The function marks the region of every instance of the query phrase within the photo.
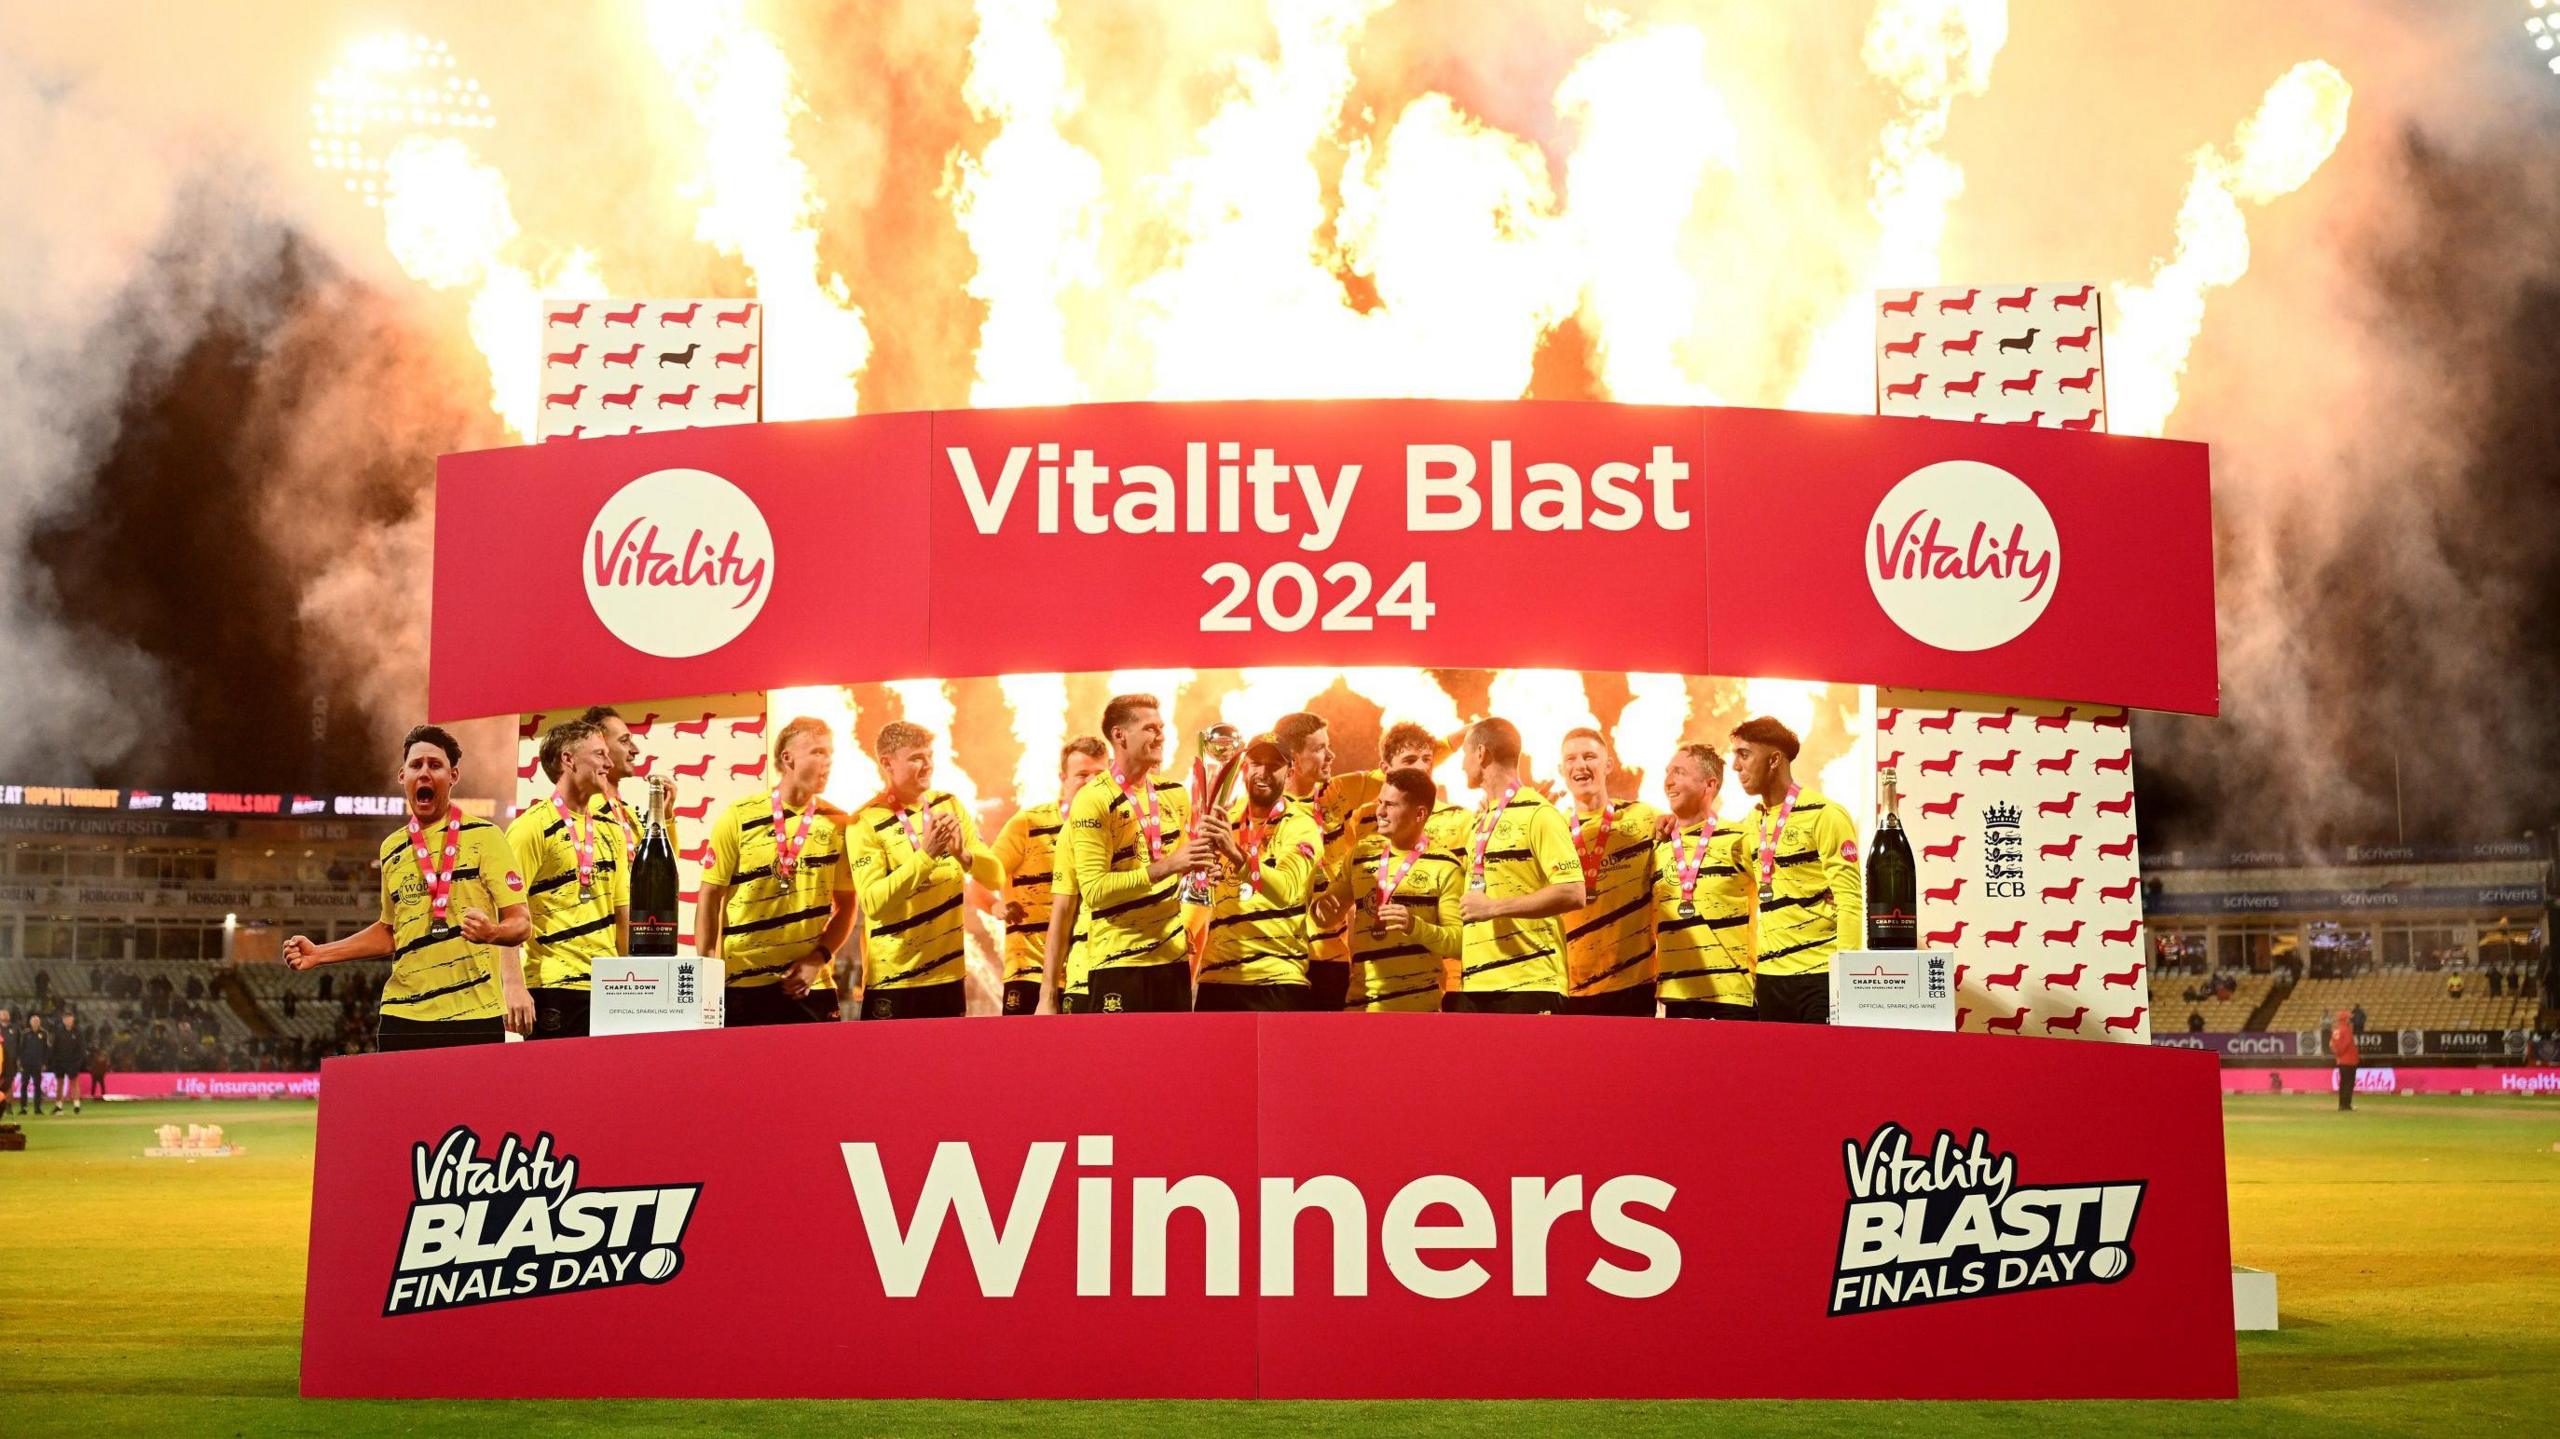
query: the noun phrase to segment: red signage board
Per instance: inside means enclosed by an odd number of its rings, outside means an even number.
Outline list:
[[[2210,1056],[2139,1048],[1889,1032],[1547,1018],[1232,1016],[772,1028],[330,1060],[321,1106],[306,1307],[303,1391],[314,1396],[1382,1397],[1534,1396],[2229,1397],[2236,1387],[2217,1069]]]
[[[429,708],[443,717],[532,712],[606,695],[728,692],[813,683],[1130,667],[1321,664],[1613,668],[1936,686],[2194,712],[2216,709],[2209,484],[2203,446],[2041,429],[1763,411],[1546,403],[1387,401],[1121,405],[897,415],[682,431],[450,455],[439,463]]]

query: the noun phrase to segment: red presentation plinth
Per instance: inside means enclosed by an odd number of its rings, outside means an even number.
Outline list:
[[[2236,1392],[2219,1093],[2212,1056],[2124,1045],[1768,1026],[1563,1018],[1206,1015],[854,1024],[517,1045],[328,1061],[320,1108],[302,1391],[321,1396],[1373,1397],[1452,1396],[2216,1397]]]

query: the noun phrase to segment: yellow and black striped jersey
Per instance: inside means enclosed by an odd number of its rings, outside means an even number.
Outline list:
[[[1058,902],[1075,902],[1078,907],[1069,944],[1069,951],[1060,985],[1060,994],[1082,997],[1087,994],[1087,975],[1090,968],[1091,949],[1087,941],[1088,918],[1082,908],[1072,869],[1066,862],[1063,844],[1058,850],[1050,889],[1053,905]]]
[[[1054,869],[1064,819],[1058,805],[1052,801],[1016,811],[1000,829],[991,849],[1005,874],[1004,899],[1023,907],[1023,918],[1007,923],[1003,958],[1003,979],[1007,982],[1041,979],[1045,968],[1046,931],[1052,914]]]
[[[1854,949],[1863,937],[1863,876],[1857,860],[1855,828],[1842,808],[1810,788],[1801,788],[1785,824],[1775,839],[1774,900],[1757,905],[1757,975],[1772,976],[1827,973],[1843,934]],[[1776,821],[1777,810],[1764,804],[1756,807],[1744,827],[1755,895],[1761,831]]]
[[[1078,792],[1069,810],[1064,847],[1074,874],[1085,928],[1085,962],[1091,970],[1188,961],[1188,934],[1179,897],[1184,875],[1178,872],[1159,881],[1148,879],[1149,849],[1141,819],[1118,782],[1105,775],[1089,781]],[[1146,782],[1158,812],[1160,853],[1180,846],[1189,826],[1190,802],[1184,782],[1152,776]]]
[[[1583,827],[1575,843],[1585,870],[1585,891],[1591,901],[1564,917],[1570,994],[1607,994],[1649,982],[1655,974],[1652,899],[1653,830],[1660,811],[1642,802],[1627,802],[1613,807],[1604,839],[1598,813],[1567,816],[1569,833],[1577,817]]]
[[[1750,1007],[1755,999],[1751,921],[1750,839],[1743,827],[1715,824],[1710,816],[1682,829],[1677,840],[1657,844],[1653,887],[1658,997],[1667,1001],[1710,1001]],[[1684,857],[1697,859],[1692,915],[1681,914],[1679,863]],[[1696,853],[1703,837],[1705,853]]]
[[[1368,770],[1330,777],[1312,796],[1290,796],[1304,808],[1323,836],[1323,867],[1320,879],[1335,872],[1347,859],[1361,829],[1359,819],[1365,809],[1370,827],[1374,827],[1374,804],[1383,786],[1383,771]],[[1310,926],[1310,958],[1316,962],[1348,962],[1349,951],[1342,921],[1330,928]]]
[[[458,927],[465,911],[477,908],[496,922],[505,908],[527,904],[526,883],[497,824],[465,814],[462,818],[446,916],[441,923],[434,920],[431,896],[405,827],[386,838],[380,849],[380,921],[391,929],[395,945],[392,970],[381,994],[381,1013],[418,1022],[498,1018],[504,1013],[499,972],[500,946],[475,944],[463,938]],[[448,820],[426,828],[423,837],[433,866],[441,868]]]
[[[592,824],[592,895],[581,898],[577,865],[577,838],[548,798],[518,815],[506,832],[515,867],[525,881],[532,934],[522,949],[523,977],[530,988],[590,989],[592,964],[623,952],[619,923],[629,904],[628,856],[620,826],[601,808],[591,808],[581,820]]]
[[[1473,883],[1474,844],[1484,839],[1485,893],[1493,899],[1519,899],[1556,884],[1580,884],[1584,877],[1564,818],[1542,793],[1524,783],[1500,812],[1478,811],[1461,861],[1471,867],[1465,881]],[[1562,991],[1565,983],[1564,926],[1560,916],[1532,919],[1499,919],[1465,924],[1458,987],[1467,992]]]
[[[626,858],[637,851],[642,821],[637,811],[623,801],[610,787],[597,796],[591,807],[600,818],[608,821],[619,831],[622,841],[621,852]],[[673,841],[672,827],[669,840]]]
[[[846,826],[847,858],[869,938],[863,955],[864,989],[897,989],[963,981],[966,970],[966,882],[973,878],[990,891],[1002,888],[1004,874],[993,852],[981,842],[973,819],[951,793],[929,790],[903,820],[883,797],[851,814]],[[957,818],[963,849],[955,855],[932,857],[919,850],[907,830],[911,824],[919,835],[937,812]]]
[[[700,872],[701,884],[727,888],[721,944],[727,983],[745,988],[779,983],[791,965],[812,955],[838,903],[851,901],[840,826],[814,806],[785,813],[784,823],[797,835],[804,814],[809,827],[788,887],[774,872],[773,795],[768,789],[742,798],[720,809],[708,839],[710,855]]]
[[[1459,956],[1463,924],[1459,906],[1465,890],[1465,868],[1457,856],[1426,833],[1424,852],[1406,868],[1409,851],[1392,851],[1386,837],[1373,827],[1359,838],[1333,883],[1357,904],[1347,923],[1353,976],[1350,1003],[1369,1012],[1437,1011],[1446,979],[1445,966]],[[1415,925],[1410,933],[1388,934],[1375,929],[1380,868],[1398,877],[1391,901],[1413,911]]]
[[[1244,815],[1251,808],[1249,799],[1232,816],[1238,849],[1255,848],[1255,883],[1247,889],[1240,869],[1222,858],[1217,868],[1196,977],[1200,984],[1306,984],[1311,922],[1307,911],[1319,879],[1321,833],[1303,806],[1287,802],[1257,847]]]

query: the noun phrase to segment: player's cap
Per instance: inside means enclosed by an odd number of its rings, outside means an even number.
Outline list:
[[[1259,759],[1265,762],[1286,764],[1294,761],[1294,750],[1274,733],[1266,731],[1255,736],[1247,742],[1243,752],[1247,758]]]

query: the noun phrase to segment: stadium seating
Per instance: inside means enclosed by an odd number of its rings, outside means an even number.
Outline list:
[[[2367,1030],[2502,1030],[2533,1027],[2539,1008],[2530,994],[2490,994],[2482,976],[2467,975],[2465,993],[2459,998],[2449,997],[2443,972],[2389,971],[2344,978],[2308,979],[2298,983],[2266,1026],[2279,1032],[2319,1028],[2324,1016],[2363,1004]]]

